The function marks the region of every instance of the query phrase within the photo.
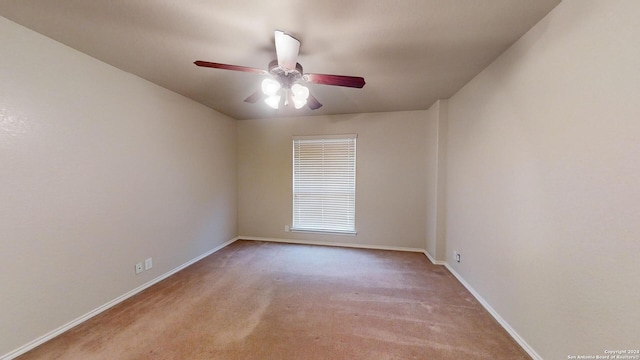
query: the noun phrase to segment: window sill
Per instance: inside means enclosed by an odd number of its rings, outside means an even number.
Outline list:
[[[291,228],[289,232],[304,233],[314,234],[325,235],[331,235],[352,236],[356,236],[358,232],[354,231],[332,231],[326,230],[328,231],[320,230],[315,230],[301,229]]]

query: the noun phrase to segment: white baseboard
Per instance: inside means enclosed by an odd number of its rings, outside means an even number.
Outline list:
[[[315,241],[291,239],[270,238],[247,236],[240,236],[236,239],[241,240],[260,241],[298,244],[307,245],[328,246],[343,247],[354,248],[397,251],[414,252],[423,253],[424,249],[404,247],[400,247],[376,245],[345,243],[322,241]]]
[[[444,261],[434,260],[436,259],[432,257],[430,253],[425,250],[423,250],[423,252],[428,259],[429,259],[432,264],[437,265],[446,265],[446,262]]]
[[[185,263],[122,295],[68,323],[0,357],[0,360],[10,360],[23,354],[86,321],[116,305],[148,288],[157,283],[187,267],[229,245],[238,240],[240,238],[234,238]]]
[[[462,276],[455,271],[447,262],[443,263],[446,267],[456,278],[478,301],[510,335],[534,360],[543,360],[543,358],[517,333],[475,290],[466,282]]]

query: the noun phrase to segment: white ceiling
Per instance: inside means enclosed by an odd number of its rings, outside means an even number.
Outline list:
[[[438,99],[448,99],[558,4],[560,0],[196,0],[185,1],[165,0],[0,0],[0,15],[34,30],[109,64],[176,92],[237,119],[291,116],[413,110],[426,109]],[[276,29],[290,33],[301,41],[299,60],[305,72],[360,76],[365,77],[366,85],[361,89],[309,84],[310,91],[324,106],[317,110],[270,109],[263,103],[250,104],[242,101],[258,89],[264,76],[226,70],[196,67],[192,61],[204,60],[266,69],[269,62],[275,58],[274,33]]]

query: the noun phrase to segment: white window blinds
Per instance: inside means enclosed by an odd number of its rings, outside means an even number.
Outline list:
[[[293,219],[292,230],[346,233],[355,233],[355,184],[356,162],[356,135],[334,135],[330,136],[294,137],[293,142]]]

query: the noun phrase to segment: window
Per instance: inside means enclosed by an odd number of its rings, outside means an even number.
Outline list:
[[[293,216],[292,231],[311,231],[355,234],[355,180],[356,158],[356,134],[352,135],[306,136],[294,137],[293,142]]]

